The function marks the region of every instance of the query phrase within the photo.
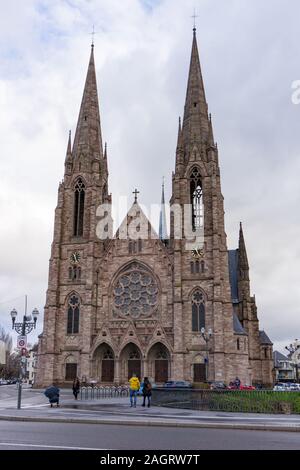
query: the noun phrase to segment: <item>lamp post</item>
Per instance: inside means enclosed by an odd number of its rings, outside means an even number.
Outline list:
[[[211,338],[213,335],[212,329],[210,327],[207,332],[206,330],[203,326],[200,331],[201,335],[204,340],[206,344],[206,349],[205,368],[206,380],[208,383],[209,373],[209,362],[208,347],[208,343]]]
[[[288,346],[284,347],[289,351],[290,355],[289,355],[292,360],[291,362],[292,364],[295,368],[296,381],[298,384],[299,378],[298,367],[298,363],[297,358],[293,359],[293,356],[296,351],[300,349],[300,345],[298,340],[296,339],[294,343]]]
[[[32,315],[27,315],[27,294],[25,297],[25,311],[22,322],[17,323],[16,318],[18,314],[16,309],[13,309],[10,314],[12,319],[12,329],[16,331],[22,338],[24,344],[23,348],[18,342],[18,346],[21,350],[19,380],[18,392],[17,409],[21,408],[22,381],[24,373],[23,372],[25,368],[23,364],[25,365],[26,360],[26,356],[27,336],[32,330],[36,328],[36,324],[39,312],[36,308],[32,311]]]

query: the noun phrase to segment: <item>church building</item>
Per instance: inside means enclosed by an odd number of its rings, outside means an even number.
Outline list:
[[[238,249],[228,251],[224,221],[224,202],[221,190],[219,156],[207,104],[198,51],[196,33],[194,27],[191,57],[183,119],[179,124],[170,204],[180,208],[191,206],[190,216],[193,229],[202,228],[203,244],[191,248],[184,237],[177,237],[174,214],[171,210],[170,237],[167,233],[163,194],[159,233],[156,237],[150,222],[146,220],[148,237],[123,237],[128,225],[135,219],[145,219],[136,190],[134,202],[124,221],[115,234],[108,230],[106,239],[99,238],[97,231],[99,220],[99,206],[112,204],[108,178],[109,159],[102,139],[93,44],[74,141],[69,137],[65,161],[64,179],[59,185],[50,262],[43,331],[39,338],[38,365],[35,386],[45,386],[55,381],[62,385],[70,383],[75,377],[88,382],[92,380],[102,384],[125,384],[134,372],[141,378],[146,376],[159,385],[168,380],[186,380],[195,383],[210,381],[223,381],[227,384],[238,376],[243,384],[272,385],[272,343],[264,331],[260,331],[255,297],[251,296],[248,260],[242,225],[240,227]]]

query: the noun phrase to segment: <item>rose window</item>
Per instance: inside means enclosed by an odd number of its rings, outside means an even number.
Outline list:
[[[139,317],[151,315],[157,306],[158,298],[158,287],[154,278],[150,273],[143,271],[141,267],[135,264],[131,269],[119,276],[114,286],[113,295],[114,293],[114,311],[119,314],[136,318]]]

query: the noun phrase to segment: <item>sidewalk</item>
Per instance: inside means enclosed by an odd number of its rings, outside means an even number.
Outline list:
[[[11,399],[6,404],[5,409],[0,399],[0,420],[51,422],[78,423],[87,424],[99,424],[176,427],[232,429],[257,430],[300,432],[300,415],[273,415],[215,412],[188,410],[158,407],[145,408],[141,407],[142,399],[139,397],[137,408],[131,408],[129,404],[129,398],[104,398],[97,400],[74,400],[70,390],[61,390],[60,408],[51,408],[41,390],[27,390],[24,394],[24,398],[21,411],[16,409],[16,402]]]

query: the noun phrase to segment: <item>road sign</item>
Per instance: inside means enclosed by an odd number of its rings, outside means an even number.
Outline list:
[[[17,348],[19,349],[26,348],[27,346],[27,337],[25,336],[18,336],[17,343]]]

